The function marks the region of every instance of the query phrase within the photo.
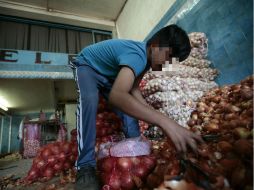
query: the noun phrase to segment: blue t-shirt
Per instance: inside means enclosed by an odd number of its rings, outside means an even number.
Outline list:
[[[140,75],[144,70],[146,66],[147,62],[146,49],[146,43],[129,40],[117,39],[110,39],[112,40],[107,40],[88,46],[81,51],[76,58],[78,65],[87,64],[93,68],[100,73],[110,78],[115,79],[117,75],[120,70],[121,66],[127,66],[132,69],[136,77]]]

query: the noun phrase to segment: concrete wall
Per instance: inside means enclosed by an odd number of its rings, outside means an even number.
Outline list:
[[[161,19],[164,15],[174,3],[177,0],[128,0],[122,12],[118,18],[116,22],[117,34],[119,39],[120,38],[138,40],[143,41],[150,32]]]
[[[20,146],[20,141],[17,137],[19,133],[19,128],[21,120],[25,117],[23,116],[0,116],[0,154],[11,153],[15,152],[19,152]]]
[[[182,19],[178,21],[178,24],[184,28],[188,32],[198,31],[206,33],[208,38],[209,51],[208,52],[208,58],[212,61],[215,68],[219,69],[220,73],[216,81],[221,85],[237,83],[249,75],[253,74],[253,1],[249,0],[240,1],[236,0],[227,0],[223,1],[219,0],[207,0],[205,1],[201,1]]]
[[[249,0],[240,1],[236,0],[227,0],[223,1],[217,0],[204,0],[206,1],[198,0],[177,0],[146,38],[146,40],[154,33],[164,26],[170,23],[175,23],[185,29],[187,33],[196,32],[203,32],[207,35],[209,48],[208,53],[208,59],[212,61],[212,66],[218,69],[220,73],[216,80],[219,85],[239,83],[239,81],[252,74],[253,74],[253,1]],[[194,2],[198,3],[183,16],[176,20],[174,20],[178,13],[177,12],[183,7]]]
[[[68,139],[70,139],[70,132],[71,130],[76,128],[76,116],[75,112],[76,114],[77,105],[75,104],[66,104],[65,107],[65,121],[67,124],[68,130],[67,128],[68,132]]]

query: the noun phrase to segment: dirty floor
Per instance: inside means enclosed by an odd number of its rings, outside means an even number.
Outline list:
[[[18,186],[14,186],[12,185],[15,180],[20,178],[21,179],[26,176],[28,172],[31,167],[33,159],[20,159],[18,160],[0,160],[0,190],[4,189],[13,190],[70,190],[74,189],[74,187],[73,183],[60,184],[60,178],[61,177],[57,176],[50,180],[46,182],[36,182],[32,184],[24,186],[20,185]],[[8,179],[9,181],[8,186],[4,185]]]

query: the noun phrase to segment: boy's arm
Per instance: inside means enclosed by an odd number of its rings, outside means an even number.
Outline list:
[[[196,140],[202,142],[201,137],[178,125],[177,123],[161,113],[145,105],[139,101],[130,94],[132,88],[134,84],[135,78],[133,71],[127,67],[123,67],[120,71],[114,83],[109,96],[109,101],[110,103],[129,115],[141,120],[154,124],[161,127],[171,139],[174,143],[178,151],[186,151],[188,145],[195,150],[197,147]]]
[[[143,97],[143,96],[140,90],[139,85],[145,73],[145,72],[141,74],[134,82],[134,84],[131,90],[131,94],[139,101],[144,104],[144,105],[149,106],[146,101]]]

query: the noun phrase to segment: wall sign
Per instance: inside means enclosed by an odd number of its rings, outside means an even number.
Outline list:
[[[6,64],[25,65],[38,64],[57,65],[67,65],[70,60],[77,55],[71,54],[58,53],[44,52],[31,51],[21,50],[14,50],[0,49],[0,64]]]
[[[30,51],[22,50],[0,49],[0,78],[24,78],[35,79],[39,78],[52,79],[73,79],[73,74],[71,69],[68,65],[69,61],[70,61],[77,55],[75,54],[56,53],[48,52]]]

